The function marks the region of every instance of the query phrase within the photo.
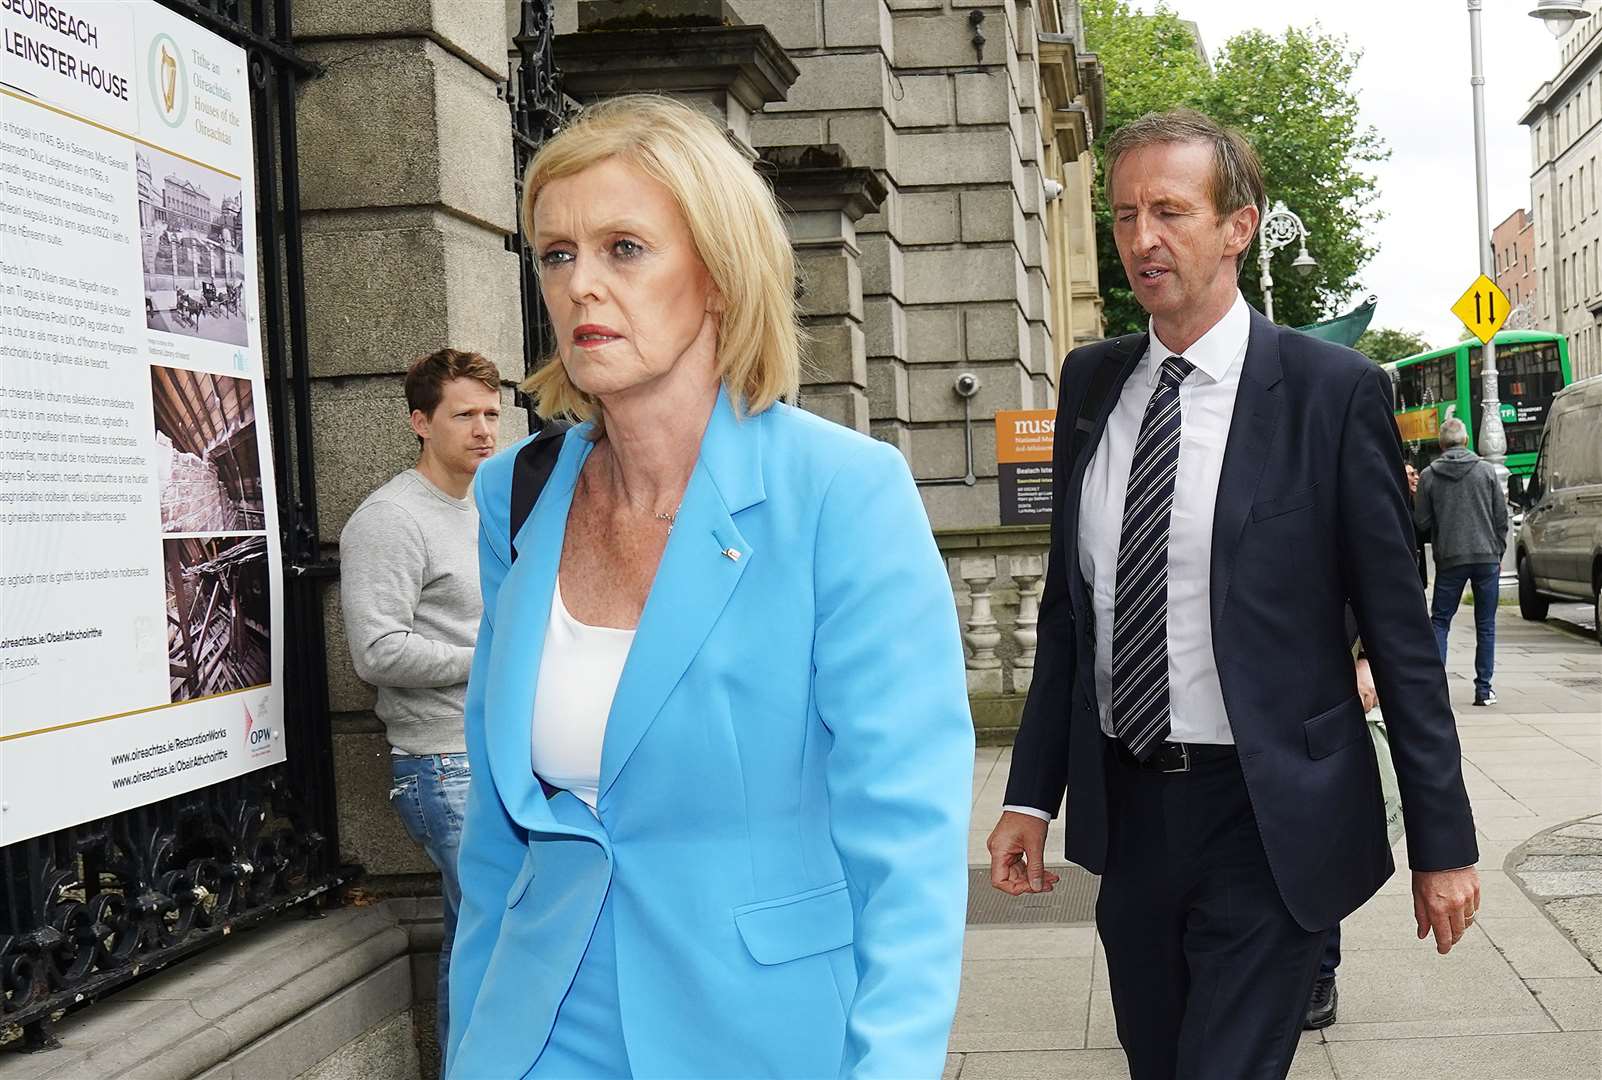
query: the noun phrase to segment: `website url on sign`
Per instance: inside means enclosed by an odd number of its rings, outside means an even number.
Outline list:
[[[182,750],[190,749],[211,742],[226,738],[228,734],[227,729],[215,728],[190,736],[178,736],[164,742],[160,742],[112,755],[109,762],[113,765],[121,765],[162,756]]]
[[[112,778],[112,789],[121,789],[173,775],[195,768],[216,763],[227,759],[230,753],[225,747],[209,753],[154,766],[148,769],[128,775]]]

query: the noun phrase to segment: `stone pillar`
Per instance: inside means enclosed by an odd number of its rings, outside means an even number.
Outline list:
[[[505,384],[503,441],[525,434],[524,412],[513,407],[510,386],[523,376],[518,265],[504,243],[514,230],[512,149],[507,106],[496,94],[505,77],[507,48],[503,11],[494,5],[375,0],[366,4],[297,4],[292,15],[297,47],[324,70],[298,86],[297,111],[313,428],[322,541],[330,554],[351,511],[369,492],[416,460],[417,445],[407,425],[401,375],[415,357],[445,346],[482,352],[498,366]],[[389,809],[389,747],[372,709],[373,694],[352,672],[335,584],[325,595],[330,700],[342,857],[365,865],[369,892],[439,892],[432,868]],[[424,1061],[431,1063],[433,980],[430,959],[421,956],[416,984]]]
[[[801,404],[810,411],[862,432],[869,431],[868,375],[864,329],[863,289],[856,224],[867,214],[876,211],[885,198],[885,188],[871,169],[853,168],[843,148],[831,145],[811,148],[777,147],[762,150],[760,166],[769,176],[777,196],[786,211],[786,222],[796,252],[808,341],[804,356]]]
[[[1037,554],[1011,556],[1011,575],[1020,600],[1013,635],[1019,651],[1013,661],[1012,679],[1013,691],[1018,694],[1027,694],[1032,683],[1038,640],[1039,605],[1046,556]]]
[[[579,101],[591,101],[630,92],[663,92],[701,109],[724,126],[752,156],[751,119],[768,103],[782,99],[797,77],[797,69],[770,32],[761,26],[743,26],[721,0],[580,0],[577,11],[578,32],[559,35],[554,46],[565,92]]]
[[[967,682],[969,694],[998,695],[1003,692],[1003,668],[996,650],[1002,639],[993,610],[991,588],[998,574],[997,559],[993,555],[963,556],[959,560],[958,573],[969,589],[971,607],[963,635],[970,651],[967,661]]]
[[[909,454],[908,426],[910,419],[906,365],[906,329],[902,311],[903,274],[900,246],[895,234],[899,226],[895,118],[899,100],[892,67],[893,47],[890,11],[883,0],[729,0],[745,21],[765,24],[792,57],[801,75],[783,103],[774,103],[753,119],[753,139],[759,149],[839,145],[855,167],[874,170],[887,192],[878,207],[854,223],[862,295],[867,407],[871,434]]]

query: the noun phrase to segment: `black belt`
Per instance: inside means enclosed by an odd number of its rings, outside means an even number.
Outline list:
[[[1165,741],[1154,748],[1144,761],[1137,759],[1120,740],[1111,739],[1119,759],[1130,766],[1160,773],[1182,773],[1191,771],[1193,765],[1206,761],[1233,759],[1238,756],[1235,746],[1214,744],[1190,744]]]

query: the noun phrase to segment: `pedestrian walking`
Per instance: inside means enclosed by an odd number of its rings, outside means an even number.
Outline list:
[[[1428,534],[1415,525],[1414,534],[1417,565],[1422,587],[1428,588],[1428,571],[1425,547],[1429,540]],[[1412,463],[1408,462],[1404,466],[1408,487],[1408,497],[1410,510],[1415,507],[1420,474]]]
[[[1414,511],[1416,527],[1433,538],[1436,579],[1431,605],[1431,618],[1442,663],[1446,662],[1449,627],[1460,605],[1465,585],[1472,587],[1476,629],[1474,706],[1490,706],[1497,700],[1493,687],[1496,615],[1499,599],[1500,565],[1506,546],[1508,530],[1508,507],[1494,468],[1468,448],[1467,428],[1463,421],[1453,416],[1441,425],[1439,440],[1443,453],[1422,472]]]
[[[1067,858],[1102,876],[1097,912],[1118,1032],[1134,1080],[1271,1080],[1287,1075],[1330,929],[1377,891],[1394,864],[1344,616],[1352,607],[1381,699],[1387,701],[1406,823],[1417,929],[1444,954],[1460,941],[1479,904],[1476,841],[1445,678],[1420,597],[1399,440],[1386,373],[1358,353],[1277,326],[1249,308],[1236,286],[1265,204],[1260,162],[1245,138],[1187,109],[1137,119],[1113,133],[1105,154],[1114,238],[1135,297],[1152,317],[1148,332],[1081,347],[1065,361],[1054,455],[1055,505],[1034,678],[1014,747],[1003,815],[990,837],[992,885],[1015,896],[1049,890],[1056,879],[1042,866],[1047,825],[1066,797]]]
[[[452,1079],[937,1077],[942,1070],[960,982],[974,736],[950,581],[906,462],[895,449],[789,406],[801,373],[793,251],[771,189],[716,123],[668,98],[621,96],[592,107],[541,148],[528,170],[521,209],[554,333],[555,356],[525,384],[543,415],[573,417],[526,518],[518,522],[537,439],[491,461],[477,480],[485,611],[466,710],[473,775],[461,854],[463,907],[451,982],[453,1025],[447,1072]]]
[[[466,687],[482,606],[479,594],[477,512],[468,491],[477,469],[495,450],[501,400],[498,370],[486,357],[446,348],[417,360],[406,373],[405,390],[410,426],[421,447],[416,464],[371,493],[352,515],[340,536],[341,598],[345,626],[356,674],[377,689],[374,710],[384,724],[390,746],[391,804],[411,837],[440,871],[444,904],[444,931],[438,965],[437,1030],[443,1048],[449,1031],[447,984],[459,901],[457,858],[469,774],[463,716]]]
[[[1390,750],[1388,733],[1380,707],[1372,669],[1365,649],[1359,637],[1355,616],[1348,607],[1346,615],[1347,634],[1351,637],[1357,690],[1379,769],[1381,792],[1385,809],[1388,844],[1393,846],[1401,838],[1404,825],[1393,759]],[[1318,1030],[1336,1023],[1338,1012],[1337,970],[1341,961],[1341,928],[1338,923],[1328,933],[1303,1024],[1304,1030]]]

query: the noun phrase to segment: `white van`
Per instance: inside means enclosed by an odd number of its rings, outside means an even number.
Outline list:
[[[1596,609],[1598,641],[1602,644],[1602,375],[1572,384],[1555,395],[1542,434],[1538,459],[1527,485],[1518,477],[1509,478],[1509,501],[1525,510],[1515,543],[1521,615],[1528,620],[1545,620],[1551,601],[1590,601]]]

